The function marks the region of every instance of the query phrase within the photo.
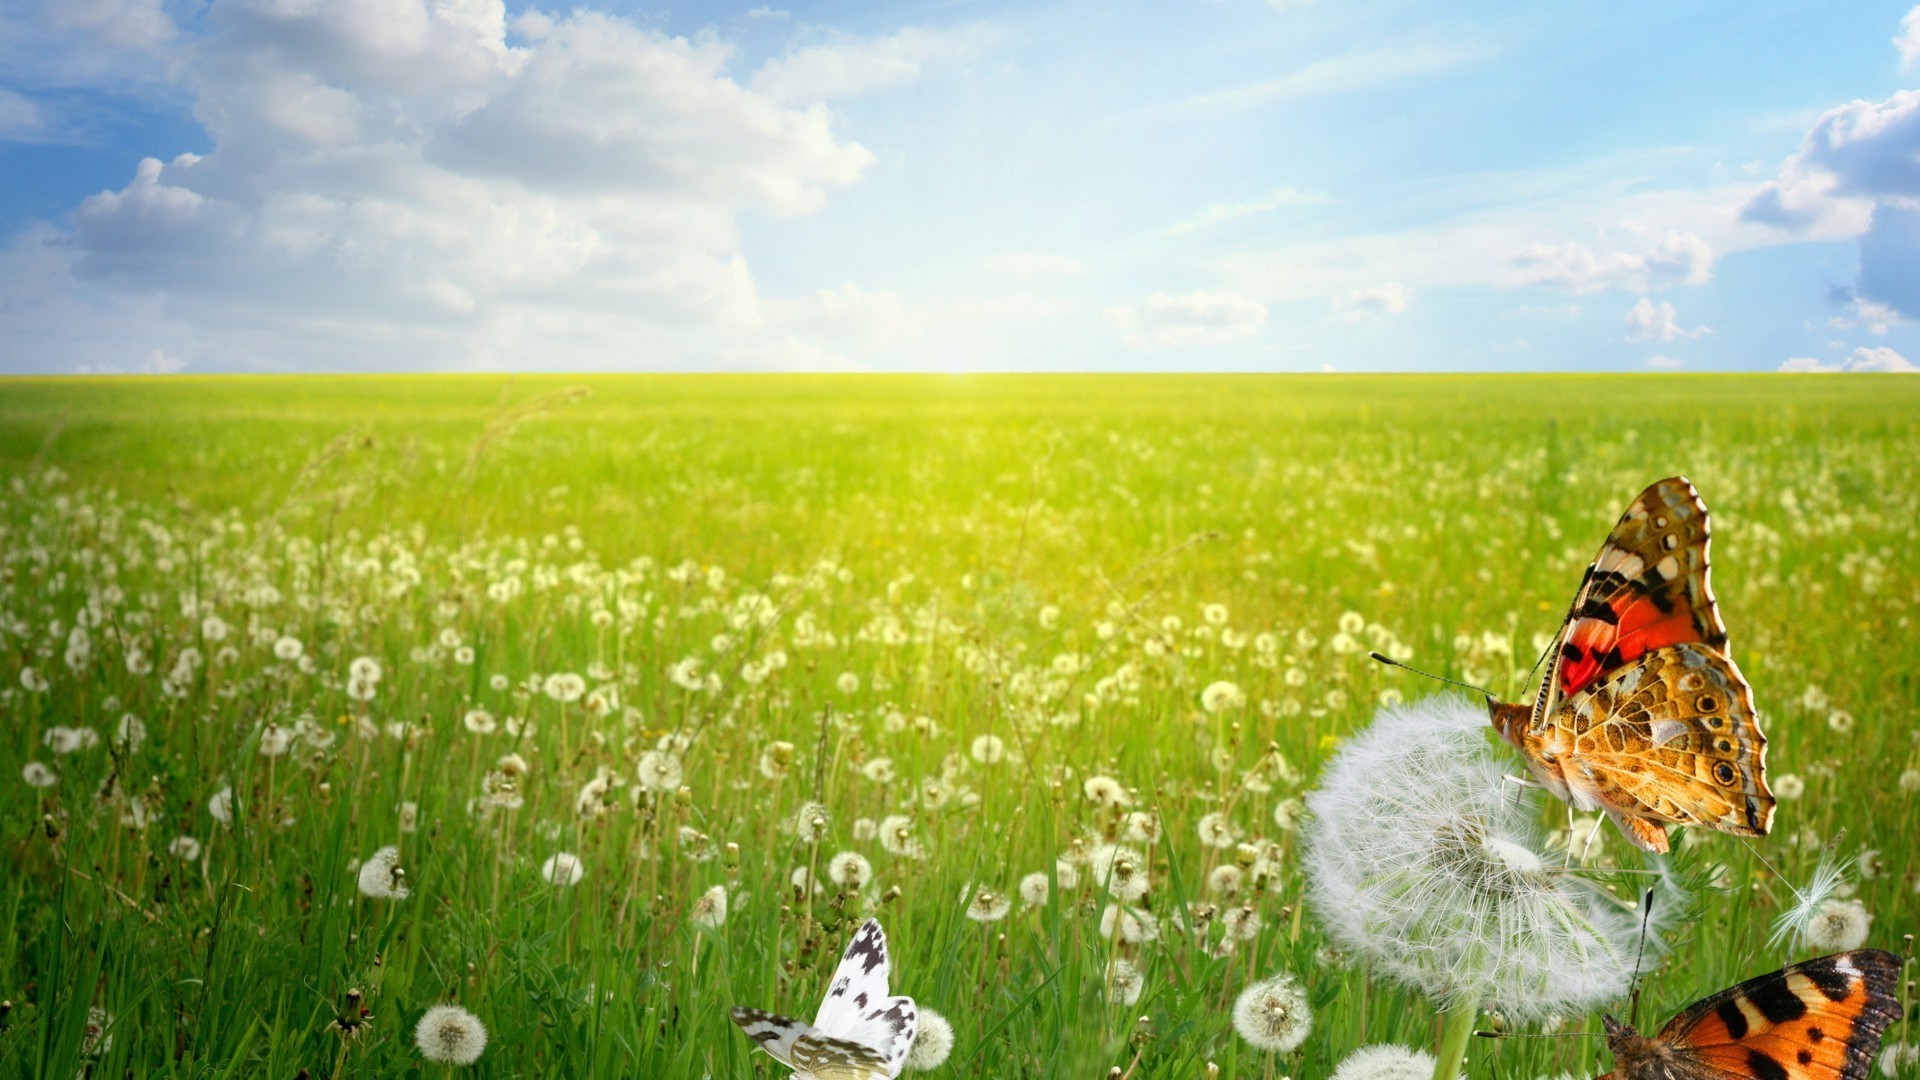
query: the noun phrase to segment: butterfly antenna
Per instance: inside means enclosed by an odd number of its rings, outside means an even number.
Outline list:
[[[1638,948],[1636,954],[1630,999],[1630,1023],[1637,1028],[1638,1022],[1637,1012],[1640,995],[1639,977],[1655,890],[1650,886],[1643,892],[1642,909],[1642,922]]]
[[[1494,1039],[1517,1038],[1605,1038],[1604,1033],[1582,1032],[1529,1033],[1519,1033],[1484,1030],[1475,1030],[1472,1035],[1482,1038]]]
[[[1440,676],[1415,668],[1388,657],[1376,651],[1369,651],[1369,657],[1387,666],[1398,667],[1440,682],[1476,691],[1490,699],[1496,697],[1491,692],[1481,687]]]

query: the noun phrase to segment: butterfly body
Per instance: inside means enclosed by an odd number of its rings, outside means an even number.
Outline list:
[[[885,935],[877,920],[868,919],[848,943],[813,1024],[759,1009],[734,1007],[730,1019],[771,1056],[794,1071],[794,1080],[892,1080],[899,1076],[917,1032],[917,1010],[912,998],[888,994],[890,961]]]
[[[1632,502],[1589,568],[1552,649],[1553,663],[1533,705],[1489,701],[1492,724],[1522,755],[1538,781],[1577,810],[1604,810],[1632,843],[1646,851],[1667,851],[1667,823],[1698,825],[1742,836],[1763,836],[1770,829],[1774,800],[1765,783],[1765,744],[1749,686],[1726,650],[1726,633],[1708,580],[1708,514],[1691,483],[1677,476],[1653,484]]]
[[[1866,1080],[1885,1029],[1900,1015],[1895,991],[1901,959],[1890,952],[1864,949],[1817,958],[1752,979],[1689,1006],[1651,1039],[1609,1016],[1605,1018],[1615,1069],[1596,1080]]]

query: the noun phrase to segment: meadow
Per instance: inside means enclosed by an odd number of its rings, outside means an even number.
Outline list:
[[[1657,477],[1689,475],[1714,514],[1714,590],[1764,721],[1778,816],[1764,841],[1692,831],[1670,861],[1695,888],[1691,917],[1665,930],[1643,967],[1643,1029],[1712,991],[1820,950],[1771,930],[1825,856],[1846,866],[1833,895],[1872,916],[1866,943],[1908,954],[1920,920],[1919,381],[1893,376],[1333,377],[407,377],[30,379],[0,381],[0,1076],[783,1077],[727,1019],[734,1004],[811,1016],[852,928],[876,915],[893,944],[893,987],[947,1019],[953,1047],[932,1076],[1321,1078],[1367,1043],[1433,1049],[1441,1027],[1427,1001],[1329,940],[1299,871],[1303,804],[1326,764],[1385,705],[1446,690],[1368,659],[1370,649],[1517,700],[1604,535],[1632,496]],[[1644,862],[1613,830],[1541,801],[1537,823],[1568,865],[1633,907]],[[1606,1071],[1603,1039],[1473,1040],[1466,1075],[1526,1080]],[[1289,971],[1312,1002],[1312,1029],[1296,1051],[1266,1053],[1237,1035],[1231,1013],[1242,989]],[[424,1060],[413,1039],[423,1012],[448,1001],[473,1012],[489,1033],[478,1062],[456,1069]],[[1597,1014],[1527,1021],[1486,1014],[1479,1026],[1597,1032]],[[1888,1042],[1913,1045],[1911,988]],[[1115,858],[1143,887],[1115,888]]]

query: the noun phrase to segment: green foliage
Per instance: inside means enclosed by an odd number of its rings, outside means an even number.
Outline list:
[[[0,383],[0,843],[0,1076],[440,1076],[413,1046],[413,1025],[429,1006],[453,1000],[481,1017],[490,1039],[471,1076],[780,1076],[726,1019],[735,1003],[811,1016],[851,927],[876,913],[893,939],[895,985],[953,1023],[953,1075],[1195,1077],[1322,1076],[1364,1042],[1436,1043],[1427,1006],[1327,948],[1300,899],[1292,830],[1275,817],[1381,701],[1434,689],[1365,659],[1371,648],[1514,697],[1608,526],[1647,481],[1685,472],[1713,510],[1715,589],[1768,730],[1770,774],[1805,781],[1757,852],[1717,834],[1689,834],[1680,873],[1714,888],[1646,977],[1643,1021],[1798,956],[1765,949],[1770,924],[1830,842],[1881,854],[1849,882],[1874,917],[1870,943],[1897,949],[1916,925],[1920,758],[1914,719],[1920,381],[1876,377],[443,378],[9,380]],[[1241,988],[1280,969],[1303,979],[1317,1016],[1301,1054],[1273,1063],[1235,1037],[1228,1017]],[[1119,944],[1100,927],[1108,899],[1082,857],[1115,837],[1145,857],[1157,941]],[[1467,1075],[1516,1078],[1603,1071],[1599,1039],[1475,1041]],[[1588,873],[1633,903],[1641,860],[1607,827]],[[354,867],[397,843],[409,897],[363,897]],[[676,756],[684,791],[642,791],[636,766],[649,749]],[[827,861],[845,849],[871,859],[875,880],[852,892],[827,881]],[[488,777],[517,752],[523,807],[486,809]],[[968,885],[1017,897],[1001,922],[966,918]],[[869,829],[903,814],[926,857],[894,854]],[[549,886],[540,867],[556,851],[579,853],[587,872],[576,887]],[[560,700],[528,679],[574,672],[599,699]],[[688,914],[715,885],[730,899],[723,926],[695,927]],[[1108,1000],[1116,954],[1141,972],[1137,1001]],[[830,824],[816,844],[794,835],[795,811],[821,801]],[[1048,903],[1028,908],[1015,890],[1034,871],[1054,879]],[[48,731],[89,727],[98,744],[55,754]],[[384,668],[365,701],[348,673],[362,655]],[[1130,806],[1090,801],[1092,777],[1113,777]],[[1203,845],[1201,819],[1217,813],[1239,844]],[[1258,918],[1248,939],[1222,946],[1234,911]],[[231,826],[215,822],[208,800],[231,788]],[[117,741],[125,714],[145,723],[144,743]],[[29,761],[58,774],[50,788],[24,782]],[[486,709],[497,730],[469,731],[471,709]],[[273,650],[295,638],[312,670]]]

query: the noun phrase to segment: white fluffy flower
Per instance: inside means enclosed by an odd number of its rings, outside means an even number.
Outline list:
[[[729,907],[728,897],[724,886],[716,885],[711,887],[693,902],[689,914],[689,921],[696,926],[712,929],[717,929],[724,925],[728,915]]]
[[[1047,874],[1043,872],[1035,872],[1025,875],[1019,882],[1018,891],[1023,901],[1030,906],[1044,906],[1048,900],[1051,882]]]
[[[1822,905],[1806,929],[1806,938],[1809,945],[1822,952],[1854,950],[1865,944],[1873,917],[1859,900],[1830,900]]]
[[[405,875],[399,864],[399,848],[390,844],[379,849],[362,864],[358,873],[358,886],[361,893],[371,898],[400,900],[406,898],[410,891],[405,882]]]
[[[1393,1044],[1378,1044],[1360,1048],[1346,1057],[1332,1074],[1332,1080],[1427,1080],[1434,1074],[1437,1062],[1432,1054]]]
[[[921,1004],[918,1006],[918,1029],[905,1063],[905,1069],[920,1071],[936,1069],[946,1061],[954,1046],[954,1035],[951,1025],[943,1015]]]
[[[550,885],[566,887],[577,884],[584,875],[584,866],[578,856],[567,852],[559,852],[546,859],[541,868],[541,875]]]
[[[681,786],[682,770],[679,760],[671,754],[661,750],[650,750],[641,755],[637,765],[637,777],[644,790],[656,792],[674,792]]]
[[[1636,913],[1584,880],[1548,871],[1540,854],[1537,804],[1501,781],[1507,766],[1489,749],[1485,709],[1445,696],[1381,710],[1372,726],[1345,743],[1324,770],[1322,787],[1306,799],[1310,814],[1303,862],[1314,912],[1341,949],[1372,956],[1377,971],[1421,991],[1440,1008],[1484,1006],[1515,1019],[1588,1011],[1627,992],[1640,931]]]
[[[415,1030],[415,1043],[421,1054],[430,1062],[457,1065],[470,1065],[480,1057],[487,1043],[487,1032],[480,1020],[471,1013],[456,1005],[445,1004],[432,1007],[421,1018]]]
[[[1246,1042],[1257,1050],[1281,1053],[1291,1052],[1303,1043],[1312,1028],[1312,1014],[1306,994],[1290,974],[1282,973],[1250,985],[1237,998],[1233,1011],[1234,1028]]]
[[[1209,713],[1217,713],[1244,707],[1247,701],[1245,693],[1234,683],[1225,681],[1217,681],[1204,688],[1201,694],[1201,702],[1204,710]]]

